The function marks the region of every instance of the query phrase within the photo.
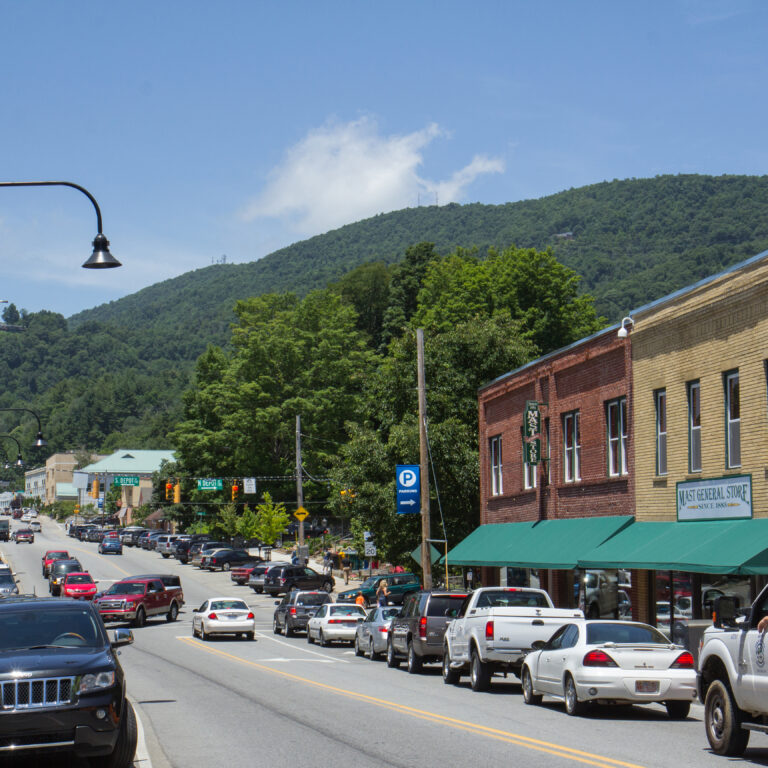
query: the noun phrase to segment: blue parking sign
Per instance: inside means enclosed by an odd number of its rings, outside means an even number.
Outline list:
[[[396,501],[398,514],[416,514],[420,513],[420,494],[421,490],[420,477],[420,465],[396,465]]]

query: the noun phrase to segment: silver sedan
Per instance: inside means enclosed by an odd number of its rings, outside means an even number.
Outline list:
[[[524,700],[528,704],[539,704],[545,694],[564,701],[566,712],[570,715],[583,714],[587,703],[620,704],[664,703],[671,719],[685,719],[696,694],[696,674],[693,656],[684,647],[672,644],[660,631],[646,624],[620,621],[582,620],[564,625],[541,647],[526,656],[521,673]]]
[[[213,635],[228,634],[241,635],[252,641],[255,637],[255,616],[243,599],[226,597],[216,597],[205,601],[199,608],[193,610],[192,631],[193,638],[199,634],[203,640],[207,640]]]
[[[354,643],[354,648],[356,655],[361,656],[365,654],[373,661],[386,651],[389,631],[392,619],[400,610],[400,606],[380,606],[370,610],[363,622],[358,623]]]
[[[344,641],[352,643],[355,637],[357,624],[364,619],[366,615],[365,611],[361,606],[354,604],[325,604],[309,619],[307,631],[307,640],[310,645],[317,640],[321,646],[326,646],[333,641]]]

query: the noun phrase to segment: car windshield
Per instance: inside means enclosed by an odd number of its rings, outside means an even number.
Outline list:
[[[219,600],[217,601],[213,601],[210,606],[210,610],[248,610],[247,604],[241,600]]]
[[[15,581],[10,573],[0,573],[0,585],[11,585],[11,586],[15,584]]]
[[[372,588],[377,585],[381,578],[382,577],[370,577],[364,581],[360,586],[363,589]]]
[[[46,554],[46,559],[61,559],[68,558],[69,556],[68,552],[50,552]]]
[[[82,567],[79,562],[75,563],[62,563],[54,565],[54,573],[61,575],[72,572],[82,571]]]
[[[540,607],[545,608],[550,606],[543,594],[524,590],[506,589],[507,590],[489,591],[485,592],[480,595],[477,602],[477,608],[496,607]]]
[[[95,648],[104,645],[102,634],[91,611],[76,608],[65,610],[32,610],[27,609],[3,609],[0,620],[0,651],[38,646],[82,647]]]
[[[458,616],[458,612],[467,595],[441,595],[439,596],[433,595],[430,600],[427,612],[427,616],[440,617],[446,616],[453,617]]]
[[[89,574],[72,574],[66,577],[66,584],[93,584],[94,582],[92,578]]]
[[[330,606],[330,615],[339,616],[364,616],[365,614],[364,610],[359,606],[355,604],[335,604]]]
[[[587,625],[586,644],[591,645],[597,645],[611,642],[622,644],[647,643],[669,645],[669,640],[661,633],[653,627],[647,625],[625,622],[620,623],[595,623]]]
[[[313,606],[322,605],[329,601],[328,594],[304,594],[298,596],[296,600],[296,605]]]
[[[388,607],[384,608],[381,608],[381,616],[382,620],[389,620],[398,615],[400,611],[400,607]]]
[[[106,595],[142,595],[145,591],[145,585],[142,583],[121,583],[119,582],[114,584],[107,590]]]

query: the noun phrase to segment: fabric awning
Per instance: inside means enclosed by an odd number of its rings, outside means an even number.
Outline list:
[[[491,524],[480,526],[448,553],[448,565],[468,565],[498,567],[510,566],[552,569],[568,569],[577,567],[578,558],[612,537],[625,528],[633,526],[634,516],[601,516],[603,517],[554,519],[535,522]]]
[[[583,568],[614,568],[685,571],[703,573],[750,575],[768,573],[768,518],[746,520],[665,522],[637,522],[580,557],[577,564]]]

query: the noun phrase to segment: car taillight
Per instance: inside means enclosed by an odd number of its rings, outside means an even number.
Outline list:
[[[290,613],[291,615],[295,615],[297,611],[295,607],[291,607],[290,609]]]
[[[209,615],[209,619],[216,620],[218,620],[216,613],[210,613]]]
[[[331,619],[327,622],[330,624],[340,624],[344,623],[344,621],[340,619]]]
[[[582,662],[584,666],[603,667],[614,667],[618,666],[612,658],[608,654],[601,650],[595,650],[590,651],[586,654]]]
[[[678,656],[676,660],[671,666],[670,668],[679,669],[693,669],[695,665],[693,656],[690,652],[686,651]]]
[[[384,633],[388,633],[389,629],[389,627],[385,626],[379,626],[378,629],[379,632]]]
[[[427,618],[424,616],[420,618],[419,625],[419,636],[421,639],[425,639],[427,634]]]
[[[280,580],[280,582],[284,584],[286,582],[286,578],[281,577]]]
[[[494,640],[494,621],[490,621],[486,622],[485,631],[485,640]]]
[[[254,613],[250,612],[249,612],[247,616],[247,619],[250,620],[255,619],[255,617]]]

